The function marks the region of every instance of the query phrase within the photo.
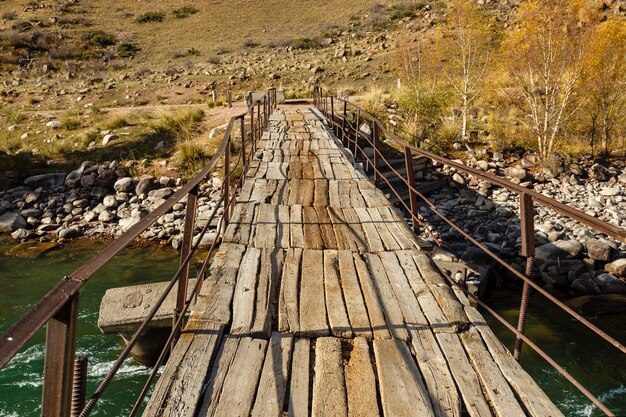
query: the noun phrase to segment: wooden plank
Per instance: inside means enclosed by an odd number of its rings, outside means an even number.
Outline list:
[[[312,413],[312,417],[347,417],[347,412],[346,389],[343,370],[341,339],[330,337],[323,337],[316,340],[315,355],[315,373],[313,386]]]
[[[290,247],[295,248],[304,248],[304,231],[302,213],[302,206],[296,205],[289,207],[290,211],[289,225],[290,229]]]
[[[525,414],[520,405],[517,401],[507,382],[482,341],[479,333],[475,328],[471,328],[459,336],[462,342],[473,366],[477,373],[483,387],[483,391],[493,408],[497,417],[525,417]]]
[[[325,302],[324,289],[323,266],[323,252],[319,250],[304,250],[302,257],[302,268],[300,284],[299,311],[300,324],[299,329],[300,334],[313,337],[325,336],[329,334]]]
[[[194,416],[197,405],[201,398],[202,389],[209,371],[209,365],[215,356],[224,326],[215,324],[198,334],[188,333],[183,333],[169,359],[163,373],[158,380],[143,415],[147,417],[175,416],[188,417]]]
[[[293,342],[293,336],[289,335],[284,335],[274,332],[271,337],[264,363],[263,368],[251,417],[281,416],[283,411],[288,380],[291,357],[291,353]]]
[[[441,332],[435,334],[441,348],[444,353],[458,388],[461,393],[465,408],[471,417],[488,416],[494,416],[484,394],[481,389],[481,385],[475,370],[470,363],[462,346],[456,334]]]
[[[281,332],[288,332],[295,333],[299,332],[299,311],[298,300],[300,269],[302,254],[302,249],[297,248],[295,249],[289,249],[286,254],[282,275],[281,284],[279,295],[278,316],[278,330]]]
[[[348,363],[345,368],[345,376],[348,405],[348,417],[379,417],[379,412],[377,397],[376,379],[371,361],[369,348],[366,338],[358,337],[353,340],[353,346]]]
[[[346,235],[350,248],[356,247],[359,252],[364,252],[369,250],[369,245],[366,239],[365,233],[358,215],[357,214],[354,209],[349,208],[341,210],[342,215],[341,219],[346,226]]]
[[[267,204],[260,204],[258,207],[258,212],[256,220],[256,228],[254,240],[255,240],[255,246],[259,248],[274,248],[276,244],[278,213],[278,207]]]
[[[377,230],[386,249],[391,251],[403,249],[398,243],[390,231],[386,223],[376,208],[370,208],[366,209],[371,219]]]
[[[431,401],[416,364],[412,357],[408,348],[403,341],[391,339],[393,340],[374,340],[373,344],[374,348],[382,408],[385,416],[404,417],[420,416],[427,417],[435,415],[433,411]]]
[[[324,243],[319,224],[317,213],[314,207],[303,207],[302,209],[304,229],[304,249],[324,249]]]
[[[374,254],[367,254],[366,259],[369,266],[373,282],[385,315],[387,324],[393,337],[405,341],[410,339],[404,321],[404,317],[391,285],[390,280],[387,274],[380,258]]]
[[[357,181],[346,181],[341,183],[346,185],[344,186],[347,188],[347,192],[340,192],[344,195],[349,195],[350,197],[349,202],[349,206],[354,207],[367,207],[365,200],[359,189]]]
[[[352,331],[348,317],[339,281],[339,269],[337,251],[333,250],[324,250],[324,280],[326,304],[326,308],[329,322],[332,334],[337,337],[352,338]]]
[[[313,205],[319,207],[327,207],[329,204],[329,182],[324,179],[317,179],[314,181],[315,189]]]
[[[278,209],[278,221],[276,227],[276,247],[283,248],[290,248],[290,215],[289,206],[279,205],[275,207]]]
[[[381,303],[377,294],[377,291],[370,274],[365,263],[357,253],[353,254],[354,262],[363,293],[364,298],[368,312],[369,320],[372,330],[374,339],[387,338],[391,338]]]
[[[278,288],[278,281],[283,264],[284,255],[284,251],[280,249],[271,250],[265,249],[261,251],[260,264],[260,273],[257,281],[256,296],[256,306],[250,332],[252,336],[257,337],[269,338],[271,330],[273,318],[277,317],[276,292]]]
[[[325,207],[314,207],[317,213],[318,221],[320,226],[320,230],[323,241],[324,248],[329,249],[337,249],[337,242],[329,214]]]
[[[361,290],[354,262],[351,251],[338,251],[338,263],[342,289],[346,305],[347,312],[352,330],[355,335],[364,337],[368,339],[373,338],[367,311]]]
[[[207,410],[206,414],[200,413],[200,416],[227,416],[240,417],[249,416],[252,407],[266,354],[266,350],[268,342],[263,339],[254,339],[247,337],[243,337],[240,341],[234,358],[229,368],[226,376],[218,399],[212,403],[214,406]]]
[[[415,236],[413,232],[399,216],[392,207],[382,207],[377,209],[385,224],[402,249],[412,249],[418,246],[415,240]]]
[[[225,336],[222,342],[217,356],[213,364],[211,374],[208,380],[207,387],[204,393],[202,403],[198,410],[198,416],[202,417],[214,415],[220,395],[222,391],[226,377],[234,359],[241,339],[240,337]]]
[[[375,253],[380,252],[386,250],[376,227],[373,222],[369,214],[365,208],[355,208],[354,211],[357,215],[359,219],[361,225],[364,231],[364,236],[367,240],[367,244],[369,251]]]
[[[238,275],[233,302],[233,316],[230,334],[249,334],[254,316],[255,300],[255,293],[261,249],[249,247],[242,260],[242,265]]]
[[[339,192],[339,181],[335,180],[330,180],[328,188],[329,196],[329,206],[334,207],[340,208],[344,207],[344,203],[342,203],[342,198]],[[344,194],[343,198],[347,197]]]
[[[367,207],[387,207],[392,205],[385,197],[380,190],[367,180],[359,180],[358,183],[360,191],[364,198],[367,204]]]
[[[474,308],[468,305],[464,307],[467,315],[473,324],[478,330],[489,351],[505,378],[522,402],[524,406],[532,416],[562,417],[563,415],[541,388],[537,384],[513,357],[508,350],[495,335],[489,327],[480,313]]]

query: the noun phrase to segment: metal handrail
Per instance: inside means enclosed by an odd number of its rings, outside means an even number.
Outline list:
[[[199,272],[196,285],[188,298],[189,264],[202,238],[217,215],[218,209],[223,207],[219,233],[225,229],[234,208],[235,192],[241,185],[263,129],[268,126],[270,113],[277,107],[276,90],[271,88],[258,100],[250,105],[246,111],[231,118],[219,147],[214,155],[201,171],[165,201],[104,249],[59,282],[39,300],[0,338],[0,371],[38,331],[47,323],[46,348],[42,404],[47,416],[69,416],[73,368],[76,346],[76,333],[79,290],[95,273],[184,197],[188,196],[180,266],[170,281],[165,290],[104,378],[87,404],[80,413],[81,417],[89,415],[109,383],[173,287],[178,283],[178,294],[171,335],[159,359],[161,363],[165,354],[175,342],[183,325],[185,314],[200,291],[209,258],[206,258]],[[221,195],[200,235],[199,239],[192,245],[199,185],[207,179],[223,158],[224,164],[224,178]],[[234,166],[230,161],[230,152],[237,121],[240,122],[241,150]],[[137,411],[137,406],[143,399],[158,367],[156,366],[130,415]],[[244,166],[242,175],[231,190],[231,178],[240,163]],[[245,132],[247,115],[249,120],[249,131]],[[249,140],[250,147],[245,146]]]
[[[482,250],[517,277],[524,282],[517,328],[513,326],[457,282],[449,278],[450,283],[461,289],[516,335],[514,357],[519,361],[523,341],[546,360],[584,395],[608,416],[615,416],[599,399],[591,394],[586,388],[545,352],[524,335],[527,311],[531,288],[539,293],[622,352],[626,354],[626,347],[570,308],[544,289],[533,280],[535,256],[533,201],[561,213],[619,241],[626,242],[626,230],[602,221],[544,195],[516,184],[496,175],[469,167],[441,156],[413,146],[397,138],[381,122],[359,106],[345,99],[334,97],[317,85],[314,90],[314,100],[316,108],[328,119],[334,132],[349,148],[353,145],[355,159],[359,150],[361,155],[373,169],[374,183],[379,184],[379,178],[383,178],[411,218],[414,228],[421,222],[418,216],[417,196],[439,217],[473,244]],[[524,275],[475,239],[438,210],[434,204],[416,188],[413,177],[412,160],[414,154],[428,158],[514,192],[520,195],[522,246],[522,256],[526,257],[526,270]],[[385,134],[387,139],[404,151],[406,168],[406,178],[398,173],[389,163],[377,145],[380,141],[381,133]],[[381,159],[396,176],[400,178],[409,191],[410,206],[401,198],[399,193],[380,170],[379,163]],[[357,112],[356,128],[348,119],[348,105]],[[361,139],[373,148],[374,152],[371,158],[364,152],[364,148],[358,143]],[[365,118],[371,125],[371,131],[369,135],[360,130],[360,123]],[[343,104],[341,113],[335,110],[335,101]]]

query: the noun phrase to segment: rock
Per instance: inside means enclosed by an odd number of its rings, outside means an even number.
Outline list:
[[[523,158],[522,157],[521,163],[523,168],[530,168],[536,165],[537,161],[536,157],[532,155],[528,155]]]
[[[610,171],[605,167],[601,165],[596,163],[589,169],[589,176],[591,179],[603,182],[608,180],[610,177]]]
[[[94,173],[91,174],[82,176],[80,182],[83,187],[91,187],[95,184],[97,177],[98,176]]]
[[[504,156],[503,153],[499,152],[494,152],[493,155],[493,160],[496,162],[500,162],[504,160]]]
[[[98,221],[106,223],[106,222],[110,222],[115,219],[116,216],[117,215],[107,210],[105,210],[101,212],[100,213],[98,217]]]
[[[33,234],[33,233],[26,229],[21,228],[23,229],[18,229],[11,233],[11,237],[16,240],[21,240],[30,238],[36,235]]]
[[[124,193],[132,192],[135,188],[135,184],[132,178],[130,177],[125,177],[117,180],[114,185],[114,188],[116,192],[126,192]]]
[[[600,190],[599,194],[603,196],[616,196],[620,194],[620,190],[618,188],[612,187],[605,187]]]
[[[104,136],[102,140],[102,145],[105,146],[112,140],[117,138],[118,137],[114,134],[108,134]]]
[[[93,187],[92,191],[91,191],[90,195],[98,200],[102,199],[109,194],[110,190],[109,188],[103,187]]]
[[[619,294],[607,294],[603,295],[589,295],[579,297],[566,301],[567,305],[587,317],[596,317],[605,314],[618,314],[626,312],[626,296]]]
[[[599,286],[602,293],[607,294],[619,294],[626,293],[626,284],[618,278],[613,275],[606,273],[604,273],[597,276],[593,281]]]
[[[570,289],[579,295],[594,295],[600,293],[599,287],[595,284],[593,280],[580,278],[574,280],[570,285]]]
[[[79,237],[83,234],[81,230],[76,228],[66,228],[59,231],[58,234],[59,239],[73,239]]]
[[[505,175],[508,177],[512,178],[516,178],[520,180],[524,180],[527,176],[528,175],[526,169],[517,167],[509,167],[504,170]]]
[[[559,286],[565,286],[576,280],[585,272],[586,268],[585,264],[582,260],[555,260],[549,261],[543,264],[540,270],[542,279],[547,283]]]
[[[580,257],[582,255],[584,247],[581,243],[575,240],[562,240],[552,243],[547,243],[536,248],[535,253],[536,259],[545,262],[558,259],[572,259]]]
[[[460,174],[456,173],[455,173],[452,178],[453,181],[458,184],[462,186],[465,186],[466,183],[465,180]]]
[[[74,207],[85,208],[89,206],[90,205],[89,200],[85,199],[77,199],[79,200],[74,200],[72,204]]]
[[[28,204],[32,204],[38,201],[40,197],[42,192],[42,188],[40,187],[33,191],[33,192],[26,194],[24,201]]]
[[[489,169],[489,165],[487,161],[481,160],[480,160],[476,162],[476,164],[477,168],[482,169],[480,170],[486,171]]]
[[[83,219],[86,222],[90,222],[94,221],[98,218],[98,214],[92,211],[88,211],[88,212],[84,214]]]
[[[200,241],[199,246],[200,249],[208,249],[211,247],[218,237],[218,234],[215,232],[207,232]],[[194,238],[194,240],[193,244],[195,245],[197,242],[199,235]]]
[[[612,262],[605,265],[605,271],[615,276],[620,277],[626,277],[626,258],[622,258]]]
[[[608,244],[602,241],[595,239],[590,239],[584,242],[587,250],[587,256],[593,260],[602,261],[608,261],[611,259],[612,249]]]
[[[150,196],[156,200],[162,199],[166,199],[171,196],[174,192],[171,188],[161,188],[163,189],[155,190],[149,194],[151,195]]]
[[[13,212],[8,212],[0,216],[0,233],[11,233],[19,229],[23,229],[28,226],[26,220],[22,216],[17,213]]]
[[[84,171],[88,168],[94,164],[89,161],[84,161],[78,169],[70,172],[67,176],[65,180],[65,186],[70,189],[75,188],[79,186]]]
[[[120,220],[119,220],[118,224],[122,229],[125,232],[131,228],[134,225],[141,220],[139,217],[127,217],[129,218],[124,218]]]
[[[137,184],[135,188],[135,192],[138,196],[144,194],[148,194],[148,193],[156,188],[154,177],[148,176],[143,176]]]
[[[34,189],[38,188],[49,189],[58,187],[63,186],[67,174],[63,173],[50,173],[48,174],[44,174],[28,177],[24,182],[25,185],[29,187]]]
[[[46,126],[51,128],[53,129],[57,129],[61,127],[62,125],[62,123],[56,120],[51,120],[46,123]]]
[[[119,205],[118,204],[116,197],[112,195],[108,195],[104,197],[103,202],[104,205],[109,208],[115,208]]]

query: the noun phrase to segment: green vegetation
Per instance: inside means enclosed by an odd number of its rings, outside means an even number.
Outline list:
[[[128,126],[130,126],[130,124],[126,117],[122,116],[117,116],[110,119],[108,120],[105,125],[105,130],[113,130]]]
[[[175,17],[180,19],[189,17],[190,16],[199,12],[199,11],[200,10],[195,7],[191,6],[183,6],[183,7],[176,9],[172,12]]]
[[[290,45],[292,48],[297,49],[313,49],[319,46],[318,42],[316,40],[309,38],[304,37],[302,38],[296,38],[292,40],[291,39]]]
[[[122,58],[133,58],[140,49],[138,47],[131,43],[122,43],[118,45],[117,52],[118,56]]]
[[[392,5],[387,12],[389,19],[393,21],[400,20],[407,18],[414,18],[419,10],[423,9],[427,4],[423,2],[403,2],[401,3]]]
[[[61,121],[62,127],[66,130],[76,130],[81,128],[82,126],[82,122],[79,117],[75,116],[67,116],[61,119]]]
[[[165,14],[161,12],[146,12],[138,17],[136,20],[139,23],[148,23],[161,22],[165,19]]]
[[[96,30],[90,31],[84,33],[81,40],[85,41],[88,45],[102,48],[113,45],[117,42],[114,36],[110,34],[100,30]]]

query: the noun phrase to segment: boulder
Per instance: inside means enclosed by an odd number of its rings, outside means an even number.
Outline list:
[[[66,173],[51,173],[47,174],[42,174],[29,177],[24,181],[24,184],[29,187],[34,189],[38,188],[49,189],[59,187],[64,185],[64,182],[67,175]]]
[[[611,274],[604,273],[597,276],[594,281],[599,287],[603,294],[619,294],[626,293],[626,285],[623,281]]]
[[[116,197],[113,195],[108,195],[104,197],[103,203],[106,207],[111,208],[115,208],[119,205],[118,204]]]
[[[626,258],[622,258],[612,262],[605,265],[605,271],[615,276],[620,277],[626,277]]]
[[[26,229],[17,229],[17,230],[12,233],[11,232],[11,237],[16,240],[21,240],[30,238],[35,235],[33,233]]]
[[[136,195],[147,194],[156,188],[155,180],[154,177],[148,176],[143,176],[137,184],[135,190]]]
[[[579,257],[582,255],[584,247],[581,243],[575,240],[562,240],[555,242],[547,243],[536,248],[535,253],[536,259],[545,262],[558,259],[574,259]]]
[[[523,168],[515,167],[512,167],[505,169],[504,172],[506,176],[512,178],[516,178],[520,180],[524,180],[528,175],[527,170]]]
[[[599,194],[603,196],[616,196],[620,194],[620,192],[619,188],[615,187],[604,187],[600,190]]]
[[[593,280],[580,278],[573,281],[570,285],[570,289],[574,292],[579,295],[592,295],[599,294],[600,290]]]
[[[0,216],[0,233],[11,233],[19,229],[25,229],[28,225],[26,221],[22,216],[17,213],[13,212],[8,212]]]
[[[123,192],[127,193],[133,191],[135,188],[135,184],[132,178],[130,177],[124,177],[117,180],[114,185],[114,188],[116,192]]]
[[[167,187],[168,188],[164,188],[157,190],[152,191],[149,196],[156,200],[169,198],[174,192],[171,188]]]
[[[600,261],[608,261],[611,259],[612,249],[607,243],[600,240],[594,239],[590,239],[585,241],[585,245],[587,250],[587,254],[590,259]]]
[[[610,177],[610,172],[607,168],[602,165],[595,163],[589,170],[589,176],[591,179],[603,182],[608,180]]]
[[[102,140],[102,146],[106,146],[110,141],[117,138],[118,137],[114,134],[108,134],[104,136]]]
[[[32,204],[36,202],[40,199],[42,192],[42,187],[38,188],[32,192],[25,195],[24,200],[27,204]]]
[[[71,171],[67,176],[65,180],[65,186],[70,189],[80,186],[83,173],[86,169],[93,165],[93,163],[89,161],[86,161],[81,164],[81,166],[75,170]]]
[[[64,228],[66,229],[61,229],[58,233],[58,237],[61,239],[73,239],[79,237],[83,234],[81,230],[76,228]]]

